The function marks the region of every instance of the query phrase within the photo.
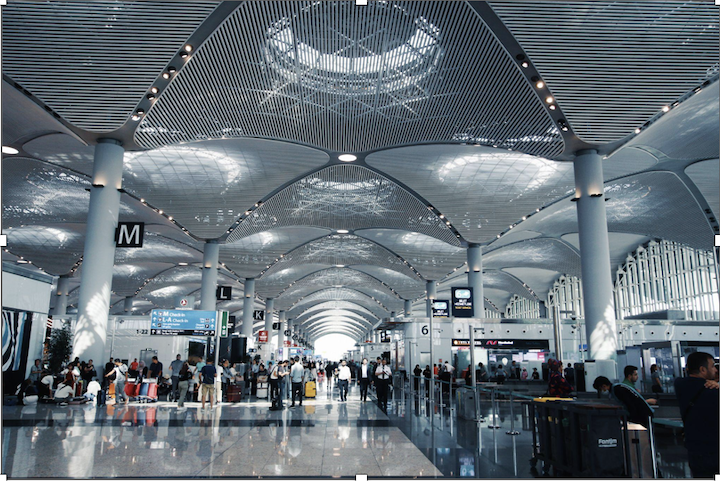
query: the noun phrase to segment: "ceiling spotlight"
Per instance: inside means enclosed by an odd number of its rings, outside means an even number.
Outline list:
[[[553,104],[552,103],[549,107],[550,110],[555,110],[556,108],[557,107]]]
[[[173,74],[178,70],[175,67],[171,66],[169,66],[167,71],[171,74]]]
[[[536,208],[536,212],[540,212],[540,208]]]
[[[162,215],[163,214],[163,210],[158,210],[158,213]]]
[[[170,73],[166,72],[163,72],[162,77],[165,79],[169,79],[170,77]]]
[[[545,85],[543,81],[538,81],[536,84],[536,88],[540,89],[544,88]]]
[[[552,96],[548,96],[548,98],[547,96],[545,100],[546,102],[546,103],[550,104],[554,102],[554,100]]]
[[[634,132],[636,133],[634,134],[638,134],[642,131],[641,130],[640,128],[636,128]]]
[[[336,230],[336,233],[341,234],[348,234],[349,232],[349,230],[343,229],[340,229]]]
[[[523,216],[522,219],[524,222],[526,220],[526,216]]]
[[[663,112],[668,112],[670,109],[670,107],[666,105],[667,106],[663,106],[662,109]]]
[[[193,50],[193,46],[189,44],[187,44],[184,46],[184,50],[187,52],[191,52]]]
[[[173,217],[172,216],[168,216],[168,220],[172,221],[173,219]]]
[[[189,264],[186,262],[179,262],[178,265],[181,266],[186,266]]]
[[[18,150],[12,147],[8,146],[2,146],[2,152],[3,154],[14,155],[18,154],[20,152]]]
[[[151,87],[150,92],[154,94],[157,94],[159,90],[157,87]]]
[[[343,162],[352,162],[358,159],[357,158],[355,155],[349,154],[343,154],[338,156],[338,160],[342,161]]]
[[[181,51],[180,54],[179,54],[181,58],[185,59],[190,55],[187,52],[183,51]]]
[[[150,93],[146,96],[148,100],[153,100],[157,97],[154,94]]]
[[[528,62],[522,62],[521,65],[524,68],[528,68],[529,65]]]

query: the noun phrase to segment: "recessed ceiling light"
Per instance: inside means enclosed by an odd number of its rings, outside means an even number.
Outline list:
[[[550,110],[555,110],[556,108],[557,107],[553,104],[552,104],[549,106]]]
[[[634,132],[637,134],[638,134],[642,131],[641,130],[640,128],[636,128]]]
[[[158,89],[157,87],[151,87],[150,92],[154,94],[157,94],[159,90]]]
[[[2,152],[3,154],[14,155],[18,154],[20,152],[18,150],[9,146],[2,146]]]
[[[189,264],[186,262],[179,262],[178,265],[182,266],[186,266]]]
[[[536,83],[536,87],[539,89],[545,88],[544,87],[545,85],[543,81],[539,81]]]
[[[545,100],[546,102],[546,103],[550,104],[554,102],[554,100],[552,96],[548,96],[548,98],[547,96]]]
[[[521,66],[524,68],[527,68],[529,66],[528,62],[522,62]]]
[[[343,229],[340,229],[336,230],[336,233],[341,234],[348,234],[349,232],[349,230]]]
[[[188,44],[187,44],[184,46],[184,50],[187,52],[191,52],[193,49],[192,45]]]
[[[349,154],[342,154],[338,156],[338,160],[342,161],[343,162],[351,162],[357,160],[357,158],[355,155]]]
[[[339,265],[335,265],[335,267],[341,268],[345,267],[345,265],[337,264]]]
[[[667,106],[663,106],[662,109],[663,112],[668,112],[670,109],[670,107],[666,105]]]
[[[165,79],[169,79],[170,77],[170,73],[166,72],[163,72],[162,77]]]

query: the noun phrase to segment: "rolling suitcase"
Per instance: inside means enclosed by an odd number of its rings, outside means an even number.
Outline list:
[[[147,397],[148,395],[150,383],[143,383],[139,385],[140,387],[138,395],[141,396]]]
[[[114,383],[110,383],[108,387],[108,397],[112,397],[111,398],[115,396],[115,385]]]
[[[269,409],[272,411],[281,410],[283,409],[282,400],[283,399],[279,396],[275,398],[274,398]]]
[[[124,393],[129,397],[136,397],[137,395],[137,385],[133,383],[126,383],[124,389]]]
[[[240,402],[242,397],[242,385],[234,385],[232,384],[228,386],[227,401],[230,402]]]
[[[98,406],[105,406],[106,404],[106,394],[104,390],[100,390],[97,394],[96,401]]]
[[[307,398],[315,398],[316,396],[316,385],[315,381],[308,381],[305,385],[305,392],[304,396]]]
[[[158,397],[158,384],[156,383],[149,383],[148,382],[147,387],[146,395],[150,400],[157,401]]]

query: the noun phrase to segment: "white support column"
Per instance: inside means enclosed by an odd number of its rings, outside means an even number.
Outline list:
[[[123,312],[131,314],[132,312],[134,300],[134,296],[126,296],[123,302]]]
[[[201,287],[200,310],[212,311],[216,310],[218,268],[219,250],[219,245],[215,240],[205,242],[203,256],[203,263]]]
[[[617,336],[609,246],[604,190],[604,183],[601,156],[594,150],[585,150],[577,153],[574,161],[579,239],[581,259],[582,282],[586,332],[590,358],[597,360],[616,359]]]
[[[285,338],[284,332],[286,328],[285,325],[286,315],[286,311],[282,310],[278,311],[278,316],[280,324],[280,329],[278,333],[278,349],[283,349],[283,352],[285,352],[284,342]]]
[[[86,232],[78,306],[78,317],[74,332],[72,357],[79,357],[84,360],[92,359],[97,363],[106,358],[105,349],[112,283],[115,247],[115,231],[117,227],[121,195],[123,160],[124,150],[119,141],[112,139],[99,139],[94,151],[93,175]]]
[[[484,296],[482,276],[482,253],[481,246],[476,244],[470,244],[467,251],[468,273],[468,287],[473,288],[473,298],[474,318],[481,319],[485,317],[484,302]]]
[[[409,319],[412,315],[412,301],[410,300],[404,300],[404,317]]]
[[[53,312],[53,317],[62,317],[66,316],[69,291],[69,276],[64,275],[59,277],[57,285],[56,295],[57,295],[56,303]]]
[[[268,331],[269,335],[268,341],[270,341],[270,337],[272,334],[272,330],[274,307],[274,298],[267,298],[266,301],[265,318],[265,322],[264,329]]]
[[[254,308],[255,286],[255,279],[247,278],[244,283],[244,293],[243,318],[241,332],[241,336],[248,338],[248,346],[253,336],[253,314]]]
[[[432,315],[432,301],[436,299],[437,295],[437,287],[435,281],[429,279],[426,283],[426,317],[430,318]]]

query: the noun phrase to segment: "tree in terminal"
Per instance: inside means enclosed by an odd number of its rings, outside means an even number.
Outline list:
[[[48,359],[49,369],[51,373],[58,373],[66,361],[68,361],[72,353],[72,348],[73,336],[71,330],[70,322],[65,322],[62,329],[54,329],[48,344]]]

